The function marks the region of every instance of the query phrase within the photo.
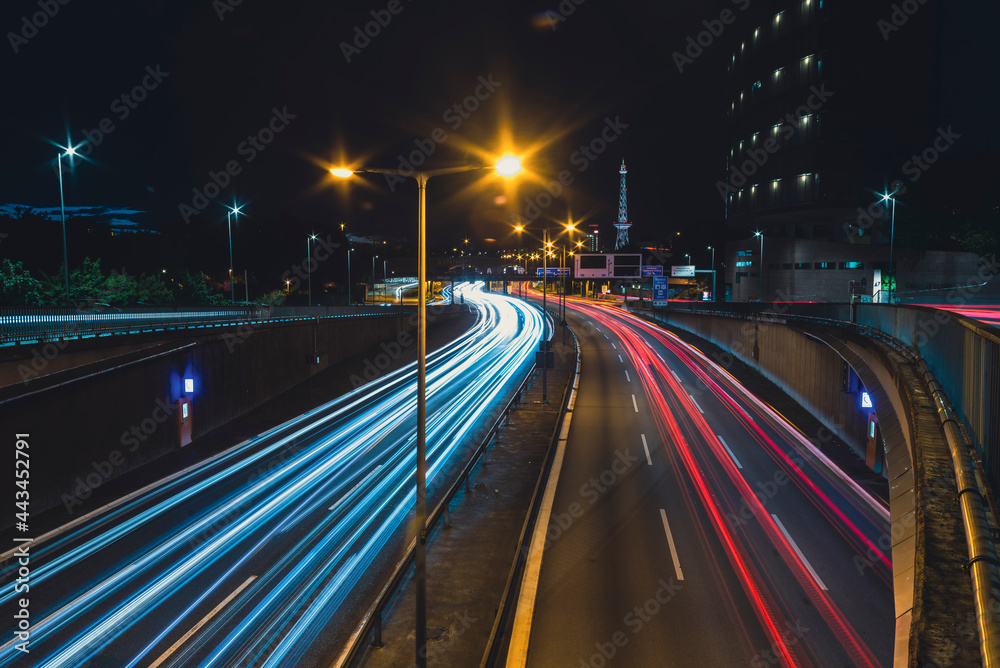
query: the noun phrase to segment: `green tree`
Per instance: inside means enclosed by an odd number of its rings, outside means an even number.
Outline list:
[[[209,277],[202,273],[185,270],[176,281],[174,296],[176,302],[188,305],[221,305],[227,303],[225,296],[213,290],[209,283]]]
[[[0,263],[0,303],[6,305],[29,306],[37,306],[42,304],[42,282],[31,276],[30,272],[24,268],[21,261],[13,262],[5,257]]]

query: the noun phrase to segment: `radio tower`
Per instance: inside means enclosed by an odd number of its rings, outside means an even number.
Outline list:
[[[621,181],[618,220],[615,224],[617,231],[616,245],[614,249],[619,250],[629,244],[628,234],[628,230],[632,224],[628,220],[627,211],[626,166],[623,159],[620,169]]]

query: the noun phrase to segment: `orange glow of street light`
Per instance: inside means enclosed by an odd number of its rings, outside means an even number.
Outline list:
[[[347,178],[351,177],[354,173],[353,171],[345,168],[332,168],[329,170],[331,174],[340,178]]]

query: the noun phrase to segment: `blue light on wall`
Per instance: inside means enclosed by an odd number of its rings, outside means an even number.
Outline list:
[[[861,406],[864,408],[873,408],[873,404],[870,395],[866,390],[861,393]]]

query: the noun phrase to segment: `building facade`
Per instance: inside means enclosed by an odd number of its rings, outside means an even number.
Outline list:
[[[758,243],[757,231],[765,237],[765,279],[768,271],[767,246],[781,252],[775,272],[789,271],[789,285],[780,284],[777,272],[762,298],[767,301],[780,298],[772,292],[780,287],[794,299],[835,300],[846,298],[846,285],[835,288],[827,281],[801,283],[791,266],[825,266],[821,271],[855,271],[855,263],[863,265],[869,282],[874,269],[888,270],[891,214],[880,195],[905,188],[907,160],[935,140],[939,130],[941,40],[938,1],[913,2],[913,13],[894,16],[893,6],[861,0],[761,0],[740,17],[740,33],[728,61],[729,102],[726,111],[728,138],[725,173],[717,182],[730,234],[750,240],[730,244],[726,254],[727,286],[735,301],[757,296],[760,287],[745,284],[760,273],[760,265],[745,265],[755,256],[739,255]],[[827,284],[833,292],[816,291]]]

